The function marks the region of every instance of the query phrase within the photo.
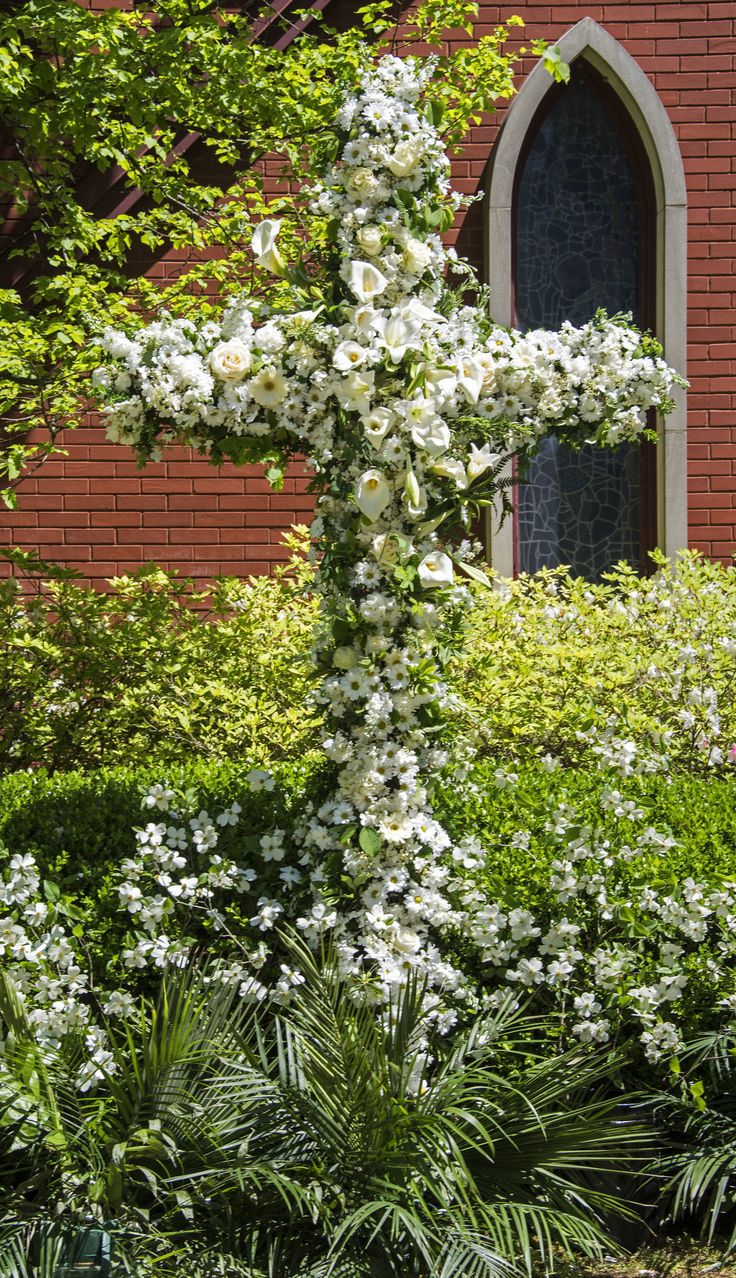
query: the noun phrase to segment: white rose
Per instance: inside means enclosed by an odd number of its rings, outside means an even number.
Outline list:
[[[361,261],[350,262],[349,287],[362,303],[369,302],[384,291],[388,284],[387,280],[378,269],[369,263]]]
[[[388,161],[388,167],[393,174],[398,177],[409,176],[416,168],[420,158],[421,146],[416,140],[404,140],[398,143]]]
[[[355,501],[360,510],[370,522],[375,522],[389,503],[391,499],[391,491],[389,485],[379,470],[373,469],[367,471],[360,477],[355,490]]]
[[[450,431],[448,426],[437,417],[425,425],[416,425],[411,432],[413,441],[421,448],[435,457],[440,455],[450,447]]]
[[[383,240],[382,234],[379,228],[373,225],[368,225],[360,228],[357,233],[356,237],[361,249],[370,256],[374,256],[381,252]]]
[[[418,566],[418,573],[421,584],[426,588],[441,586],[451,586],[454,581],[454,572],[451,559],[444,553],[436,551],[425,556]]]
[[[252,358],[250,348],[238,338],[234,338],[228,341],[219,343],[211,352],[209,356],[209,366],[214,375],[224,381],[236,382],[242,380],[251,368]]]
[[[277,275],[284,275],[286,268],[285,263],[276,245],[276,240],[280,231],[280,222],[266,219],[255,228],[251,242],[251,248],[256,260],[257,264]]]
[[[411,238],[407,242],[403,254],[403,263],[407,271],[412,274],[419,275],[425,271],[431,262],[432,254],[428,245],[419,239]]]
[[[356,195],[363,195],[368,194],[378,185],[372,169],[364,167],[358,167],[351,170],[345,170],[343,178],[345,189],[350,193]]]
[[[399,545],[394,534],[390,533],[384,533],[374,537],[371,543],[371,551],[378,563],[382,564],[391,565],[395,564],[398,560],[400,555]]]

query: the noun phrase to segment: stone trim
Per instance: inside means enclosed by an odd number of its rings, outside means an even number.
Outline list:
[[[687,354],[687,196],[682,158],[671,121],[650,80],[624,47],[590,17],[585,17],[556,42],[564,61],[569,64],[584,57],[618,95],[639,135],[651,168],[656,204],[656,334],[663,344],[666,360],[685,376]],[[540,63],[533,69],[510,106],[492,153],[486,192],[486,268],[493,318],[502,325],[512,324],[512,233],[513,193],[517,165],[527,133],[546,94],[554,84]],[[688,545],[686,391],[678,389],[676,410],[658,423],[657,470],[657,540],[671,558]],[[507,519],[500,530],[492,514],[486,522],[486,545],[488,560],[504,577],[514,574],[513,520]]]

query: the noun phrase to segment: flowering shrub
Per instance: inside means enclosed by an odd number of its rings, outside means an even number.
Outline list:
[[[690,553],[679,556],[676,566],[659,559],[655,576],[642,578],[624,565],[609,573],[600,585],[569,577],[563,570],[543,571],[534,577],[499,583],[499,590],[477,592],[462,650],[454,661],[453,674],[484,752],[514,760],[549,755],[551,764],[596,766],[619,773],[690,771],[703,774],[734,769],[736,754],[736,572]]]
[[[736,827],[732,780],[713,781],[707,789],[696,779],[631,778],[618,790],[597,774],[546,772],[535,765],[513,777],[487,764],[472,771],[464,787],[438,796],[437,815],[449,830],[463,830],[462,853],[450,856],[449,888],[472,917],[472,932],[452,918],[437,927],[430,962],[463,972],[481,1008],[513,993],[546,1014],[550,1033],[614,1046],[636,1040],[649,1063],[665,1065],[692,1034],[720,1029],[732,1020],[735,999]],[[146,770],[50,778],[17,776],[2,782],[0,836],[8,849],[0,891],[5,907],[0,940],[43,1042],[52,1043],[63,1029],[84,1024],[98,1064],[106,1068],[105,1044],[95,1034],[92,1007],[100,1004],[108,1017],[131,1014],[137,992],[150,988],[163,962],[183,960],[193,944],[222,957],[226,976],[250,999],[288,1000],[299,975],[277,945],[276,929],[291,917],[302,934],[314,942],[345,908],[345,885],[334,859],[320,888],[322,908],[315,908],[313,870],[293,853],[293,829],[303,822],[325,779],[311,768],[272,777],[257,769],[246,783],[236,766],[176,771],[140,796]],[[453,1022],[453,1013],[437,1008],[429,1014],[441,1029]],[[79,1078],[83,1085],[97,1074],[92,1067]]]
[[[151,775],[196,753],[213,758],[248,758],[252,765],[270,766],[319,745],[322,715],[306,701],[313,682],[307,662],[317,604],[310,590],[314,569],[295,557],[287,575],[226,582],[203,600],[184,583],[154,569],[115,581],[105,594],[51,578],[30,598],[5,581],[0,590],[0,700],[4,711],[0,762],[6,771],[42,764],[51,769],[106,766],[151,756]],[[733,639],[736,629],[736,572],[688,553],[674,568],[661,564],[655,577],[642,578],[626,567],[612,571],[601,585],[573,579],[557,569],[488,589],[475,585],[460,648],[448,669],[447,682],[459,708],[452,730],[477,745],[483,754],[511,765],[548,755],[546,766],[598,767],[622,775],[645,772],[723,773],[733,769],[736,738]],[[290,544],[298,551],[305,543],[299,529]]]

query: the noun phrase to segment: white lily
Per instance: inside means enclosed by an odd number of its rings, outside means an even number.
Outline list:
[[[467,466],[467,473],[469,480],[473,480],[495,466],[501,459],[501,455],[492,453],[490,444],[485,444],[480,448],[471,444],[471,454]]]
[[[444,552],[434,551],[424,557],[418,567],[418,573],[419,579],[424,588],[452,586],[454,581],[454,571],[451,559]]]
[[[470,356],[460,358],[458,362],[458,383],[470,403],[477,403],[481,392],[486,371],[478,361]]]
[[[362,514],[371,522],[376,522],[391,500],[391,489],[381,472],[375,469],[370,469],[361,476],[355,488],[355,501]]]
[[[371,337],[376,333],[381,334],[385,328],[386,320],[371,304],[365,304],[353,309],[351,316],[352,322],[356,329],[365,337]]]
[[[416,321],[409,321],[399,312],[394,312],[386,322],[383,334],[383,340],[390,356],[394,363],[398,363],[409,348],[416,348],[415,339],[419,330],[419,325]]]
[[[371,398],[375,389],[375,374],[371,371],[364,371],[360,369],[352,369],[343,375],[339,385],[335,387],[335,394],[342,406],[349,411],[354,411],[365,414],[371,411]]]

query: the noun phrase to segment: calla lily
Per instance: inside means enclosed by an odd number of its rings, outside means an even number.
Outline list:
[[[452,586],[454,581],[454,571],[451,559],[444,552],[435,551],[425,556],[418,566],[418,573],[419,579],[424,588]]]
[[[405,496],[408,503],[418,504],[420,497],[420,486],[413,471],[410,468],[407,472],[405,480]]]
[[[351,340],[345,340],[336,347],[333,357],[333,365],[341,371],[347,371],[362,364],[366,357],[366,348]]]
[[[414,474],[410,472],[405,485],[405,495],[407,506],[407,513],[410,519],[418,520],[425,514],[428,506],[428,500],[426,492],[418,483]]]
[[[376,407],[369,414],[362,416],[361,421],[367,438],[374,447],[379,447],[395,420],[395,415],[390,409],[383,407]]]
[[[377,268],[370,263],[363,261],[352,261],[350,264],[349,285],[352,291],[359,300],[364,303],[369,302],[384,291],[387,286],[388,281]]]
[[[276,240],[280,232],[281,223],[267,218],[255,228],[251,242],[251,248],[256,260],[257,264],[277,275],[285,275],[286,265],[276,245]]]
[[[371,522],[376,522],[391,500],[391,489],[381,472],[375,469],[370,469],[361,476],[356,486],[355,493],[355,501],[362,514]]]

